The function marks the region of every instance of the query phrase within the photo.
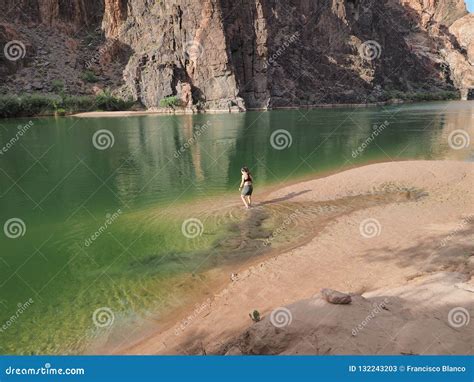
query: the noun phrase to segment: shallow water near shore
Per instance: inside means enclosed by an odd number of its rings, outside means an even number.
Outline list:
[[[16,218],[24,222],[23,234],[16,238],[0,235],[0,354],[82,353],[88,346],[122,327],[128,327],[125,338],[137,336],[142,322],[160,324],[161,317],[212,291],[212,271],[297,245],[336,216],[373,205],[405,201],[422,196],[422,190],[390,190],[335,202],[301,206],[290,199],[260,203],[261,192],[289,182],[372,162],[411,159],[473,159],[468,149],[452,150],[447,141],[453,131],[461,129],[473,136],[474,107],[472,102],[436,102],[365,109],[294,110],[222,115],[142,116],[122,118],[36,118],[18,140],[11,140],[30,119],[0,121],[0,144],[8,149],[0,154],[1,186],[1,223]],[[255,208],[249,211],[241,209],[237,188],[240,180],[239,168],[246,163],[256,179]],[[105,149],[95,134],[106,129]]]

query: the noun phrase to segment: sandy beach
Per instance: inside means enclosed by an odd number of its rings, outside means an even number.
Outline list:
[[[308,241],[293,250],[267,258],[237,273],[224,288],[215,291],[214,295],[190,308],[185,319],[178,316],[174,325],[118,352],[122,354],[410,354],[459,354],[472,353],[474,340],[472,331],[474,308],[474,163],[453,161],[405,161],[373,164],[282,188],[257,201],[255,209],[266,202],[310,203],[393,193],[406,194],[405,200],[394,200],[388,204],[371,206],[353,211],[338,217]],[[319,296],[321,288],[330,288],[353,295],[350,305],[331,305]],[[274,324],[275,312],[283,308],[288,313],[290,324],[281,326]],[[263,319],[254,324],[248,315],[257,309]],[[284,226],[271,236],[276,238],[286,230]],[[463,322],[452,324],[453,315],[459,319],[459,311]]]
[[[151,108],[147,110],[110,111],[96,111],[82,112],[71,114],[71,116],[81,118],[123,117],[136,116],[157,115],[210,114],[220,114],[237,113],[247,111],[289,110],[308,109],[346,108],[362,108],[375,107],[394,104],[402,104],[408,102],[401,100],[391,100],[389,101],[366,103],[344,103],[318,104],[301,106],[301,105],[274,107],[270,109],[266,108],[249,108],[245,110],[239,110],[235,108],[231,109],[208,109],[201,111],[179,108],[174,109],[158,108]]]

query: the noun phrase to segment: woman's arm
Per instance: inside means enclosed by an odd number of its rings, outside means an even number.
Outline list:
[[[239,188],[240,190],[243,186],[244,182],[244,175],[242,175],[241,182]]]

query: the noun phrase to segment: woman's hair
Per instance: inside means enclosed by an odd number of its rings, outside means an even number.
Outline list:
[[[241,171],[245,172],[249,174],[250,174],[250,171],[248,167],[247,166],[243,166],[241,169]]]

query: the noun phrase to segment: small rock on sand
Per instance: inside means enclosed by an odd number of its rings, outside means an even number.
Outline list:
[[[334,304],[347,304],[351,303],[352,299],[350,295],[334,290],[325,288],[321,290],[321,294],[324,299],[328,302]]]

